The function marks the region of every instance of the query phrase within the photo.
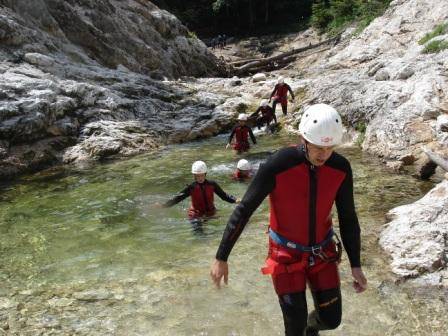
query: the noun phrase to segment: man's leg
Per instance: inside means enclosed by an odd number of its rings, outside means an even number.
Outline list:
[[[308,317],[306,298],[305,291],[301,292],[293,293],[291,294],[279,295],[279,301],[283,316],[286,336],[302,336],[306,327],[307,323],[307,315]]]
[[[308,326],[306,335],[318,335],[318,330],[327,330],[336,329],[339,325],[341,321],[342,311],[342,304],[340,288],[336,288],[328,290],[313,292],[313,297],[315,309],[308,317]]]
[[[287,101],[282,101],[281,103],[283,115],[287,115]]]
[[[277,99],[273,99],[272,108],[274,112],[275,115],[276,108],[276,104],[277,106],[278,100]]]
[[[336,263],[328,263],[322,268],[316,268],[316,272],[311,271],[308,278],[313,297],[315,309],[309,316],[308,321],[307,336],[318,335],[318,330],[328,330],[337,328],[341,322],[342,310],[342,305],[338,267]]]

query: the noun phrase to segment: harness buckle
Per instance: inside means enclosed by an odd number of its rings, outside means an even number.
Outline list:
[[[311,251],[313,255],[320,256],[322,253],[322,246],[311,246]]]

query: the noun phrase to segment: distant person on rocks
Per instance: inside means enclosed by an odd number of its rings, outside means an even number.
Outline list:
[[[195,181],[185,187],[185,188],[162,205],[162,207],[170,207],[180,202],[188,197],[191,197],[191,205],[188,211],[188,216],[195,232],[202,232],[202,222],[216,214],[216,209],[214,203],[214,195],[215,193],[223,200],[230,203],[239,203],[239,199],[224,192],[222,188],[214,181],[208,180],[206,179],[207,169],[205,162],[201,161],[197,161],[192,164],[192,173]]]
[[[232,177],[235,181],[244,182],[250,180],[252,176],[252,167],[249,161],[245,159],[242,159],[238,161],[236,171],[233,173]]]
[[[261,129],[264,125],[271,130],[272,133],[274,133],[277,123],[277,119],[273,109],[269,104],[267,100],[261,100],[260,105],[256,111],[250,115],[249,119],[254,118],[256,118],[255,123],[258,129]],[[271,121],[275,121],[272,127],[270,127]]]
[[[249,139],[249,135],[254,145],[256,144],[256,140],[251,128],[246,125],[247,119],[247,114],[241,113],[238,117],[238,123],[233,129],[229,137],[228,142],[226,146],[226,149],[230,147],[234,138],[234,141],[232,146],[235,151],[240,154],[249,150],[250,148]]]
[[[359,294],[367,289],[367,281],[361,266],[361,232],[355,208],[353,190],[353,176],[350,162],[343,156],[335,152],[334,148],[341,142],[343,134],[342,120],[338,112],[327,104],[315,104],[305,110],[299,126],[299,131],[303,139],[302,143],[280,149],[261,165],[248,188],[242,200],[235,209],[229,219],[209,274],[215,284],[219,289],[222,278],[227,285],[229,274],[228,257],[252,215],[268,195],[270,208],[268,251],[265,265],[262,269],[262,273],[271,275],[274,288],[278,298],[283,317],[286,336],[317,336],[321,330],[336,329],[341,322],[342,312],[341,282],[338,269],[343,246],[335,234],[332,221],[332,207],[336,205],[342,242],[348,257],[353,289]],[[313,298],[315,310],[308,314],[306,295],[306,286],[310,288]],[[360,314],[365,313],[365,307],[360,307]]]
[[[287,115],[287,97],[288,91],[291,95],[291,97],[294,102],[294,98],[295,100],[294,94],[291,88],[288,84],[284,82],[284,77],[280,76],[270,96],[269,102],[273,101],[273,109],[275,114],[275,112],[277,103],[281,103],[283,115]]]

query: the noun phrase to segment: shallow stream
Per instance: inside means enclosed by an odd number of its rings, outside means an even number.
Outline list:
[[[150,204],[162,202],[191,182],[190,166],[193,161],[200,159],[206,161],[210,169],[208,178],[216,180],[226,192],[242,197],[247,185],[231,181],[230,176],[239,158],[229,150],[224,149],[226,140],[223,135],[209,140],[168,147],[158,154],[144,155],[121,161],[99,164],[89,168],[66,168],[54,169],[23,178],[18,182],[3,187],[0,196],[0,328],[13,335],[283,335],[283,329],[280,309],[269,277],[259,274],[266,254],[267,201],[258,209],[230,256],[230,278],[228,286],[219,291],[213,288],[208,273],[228,217],[235,206],[216,199],[219,218],[207,222],[202,235],[194,234],[186,218],[187,200],[169,209],[153,209]],[[418,295],[405,285],[396,285],[388,264],[388,258],[378,246],[378,235],[384,222],[384,213],[395,206],[412,202],[424,195],[432,186],[406,175],[389,174],[374,158],[363,155],[358,148],[340,148],[340,152],[351,160],[354,173],[356,205],[362,228],[364,269],[369,281],[369,291],[358,296],[350,286],[351,280],[346,255],[341,266],[344,314],[342,325],[335,331],[321,334],[343,335],[444,335],[448,325],[446,318],[447,303],[434,292]],[[271,151],[295,141],[293,135],[260,136],[259,143],[246,158],[258,165]]]

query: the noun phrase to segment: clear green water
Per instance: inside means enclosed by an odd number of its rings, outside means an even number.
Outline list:
[[[226,138],[218,137],[210,140],[169,147],[159,154],[138,156],[128,160],[93,166],[87,169],[56,169],[24,178],[19,182],[4,187],[1,194],[0,217],[0,299],[15,303],[8,308],[0,306],[0,317],[12,311],[26,322],[14,327],[19,335],[51,334],[67,335],[282,335],[283,330],[280,310],[269,278],[259,273],[266,254],[267,202],[254,215],[230,257],[230,285],[220,291],[214,290],[207,275],[228,217],[235,206],[216,199],[219,217],[206,223],[204,234],[199,236],[193,233],[186,218],[187,200],[169,209],[153,209],[150,204],[165,200],[191,182],[190,166],[193,161],[200,159],[206,161],[210,169],[208,178],[216,180],[226,192],[242,197],[247,185],[233,182],[229,177],[239,158],[232,151],[224,149]],[[385,256],[378,246],[377,240],[387,209],[411,202],[422,196],[432,186],[403,175],[391,175],[372,158],[364,156],[358,149],[342,149],[338,151],[350,158],[354,170],[356,203],[363,231],[363,259],[370,286],[366,294],[356,295],[350,288],[349,268],[345,259],[341,266],[344,301],[343,325],[329,335],[442,335],[447,325],[445,318],[446,304],[415,295],[407,287],[394,285]],[[247,158],[258,164],[271,151],[295,141],[293,136],[282,135],[274,137],[263,137]],[[87,290],[106,291],[107,299],[91,302],[76,300],[76,293]],[[71,303],[54,307],[50,302],[65,298]],[[58,321],[53,326],[49,321]]]

